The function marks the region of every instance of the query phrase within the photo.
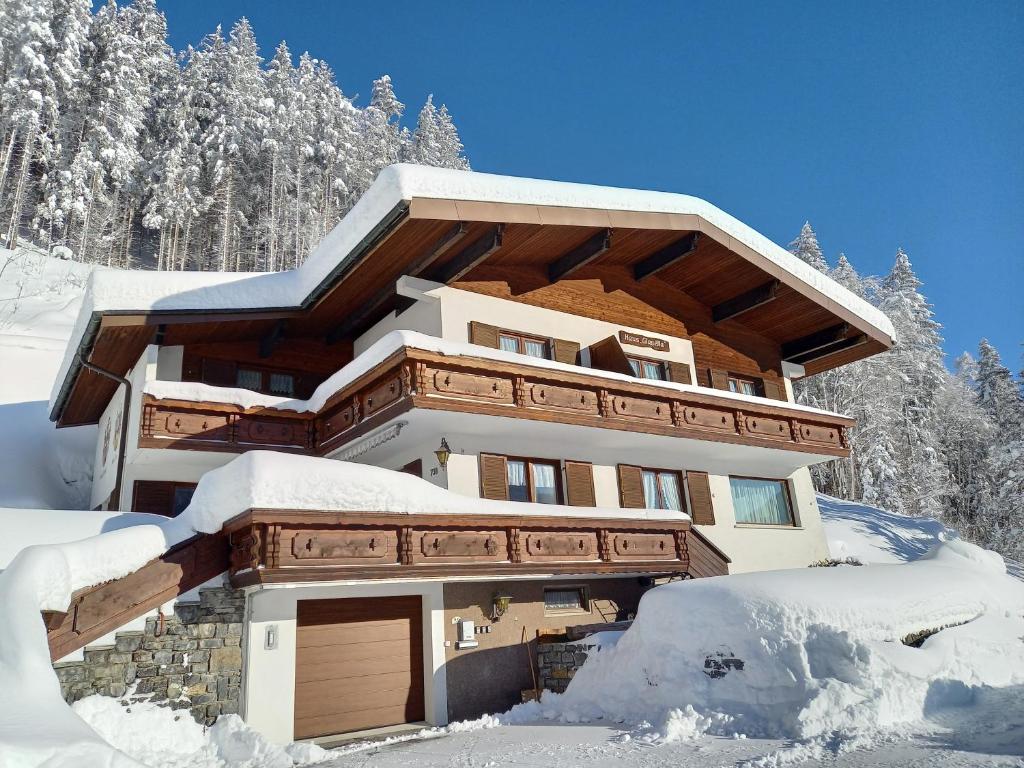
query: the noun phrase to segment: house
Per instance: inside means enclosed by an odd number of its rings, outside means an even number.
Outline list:
[[[199,479],[250,451],[272,451],[293,456],[280,482],[292,482],[297,497],[239,511],[221,529],[175,547],[148,571],[75,598],[67,614],[47,617],[55,660],[224,572],[239,596],[240,658],[223,687],[236,690],[237,703],[195,698],[211,716],[237,707],[249,723],[276,739],[308,738],[410,722],[442,723],[508,707],[532,684],[526,644],[543,628],[628,620],[646,588],[659,580],[804,566],[828,555],[808,466],[849,456],[849,418],[795,404],[791,381],[884,351],[893,344],[893,326],[879,311],[722,211],[693,197],[408,166],[390,166],[299,269],[272,274],[95,272],[53,393],[51,418],[60,426],[99,424],[92,503],[96,507],[177,515],[188,505]],[[303,473],[346,466],[337,493],[361,486],[358,464],[415,475],[423,495],[445,489],[452,512],[400,513],[384,508],[312,508],[301,502]],[[189,670],[181,670],[165,687],[187,696]],[[163,647],[173,665],[185,662],[169,639]]]

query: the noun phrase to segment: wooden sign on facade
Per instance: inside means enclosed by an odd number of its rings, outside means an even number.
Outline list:
[[[620,343],[635,346],[645,347],[659,351],[668,352],[670,348],[669,342],[663,339],[651,337],[635,333],[619,330],[619,337]]]

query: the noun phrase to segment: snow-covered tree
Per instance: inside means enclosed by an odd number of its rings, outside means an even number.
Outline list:
[[[791,253],[821,272],[828,272],[828,264],[819,245],[816,234],[808,220],[803,226],[799,234],[788,246]]]

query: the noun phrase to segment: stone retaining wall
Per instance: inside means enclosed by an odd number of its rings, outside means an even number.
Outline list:
[[[130,694],[130,701],[150,700],[177,709],[188,709],[200,724],[211,724],[219,715],[238,712],[242,657],[241,647],[244,615],[244,592],[223,587],[200,590],[200,602],[176,604],[173,615],[165,616],[162,627],[158,617],[147,617],[145,631],[117,632],[114,645],[85,647],[83,660],[54,663],[64,699],[69,703],[93,694],[121,697]]]
[[[541,643],[537,645],[538,661],[538,682],[542,689],[563,693],[576,672],[583,664],[597,643],[582,640],[573,642]]]

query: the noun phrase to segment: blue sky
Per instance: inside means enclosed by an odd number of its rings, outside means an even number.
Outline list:
[[[899,246],[907,250],[944,327],[947,353],[954,356],[987,335],[1013,370],[1021,368],[1024,324],[1024,2],[884,2],[469,3],[204,0],[162,0],[175,48],[197,43],[220,22],[226,29],[241,15],[250,18],[266,57],[282,38],[296,55],[305,50],[331,64],[344,91],[364,104],[373,78],[388,72],[412,119],[429,92],[452,110],[475,170],[681,192],[704,197],[785,246],[807,218],[811,221],[831,262],[843,250],[861,272],[884,273]]]

